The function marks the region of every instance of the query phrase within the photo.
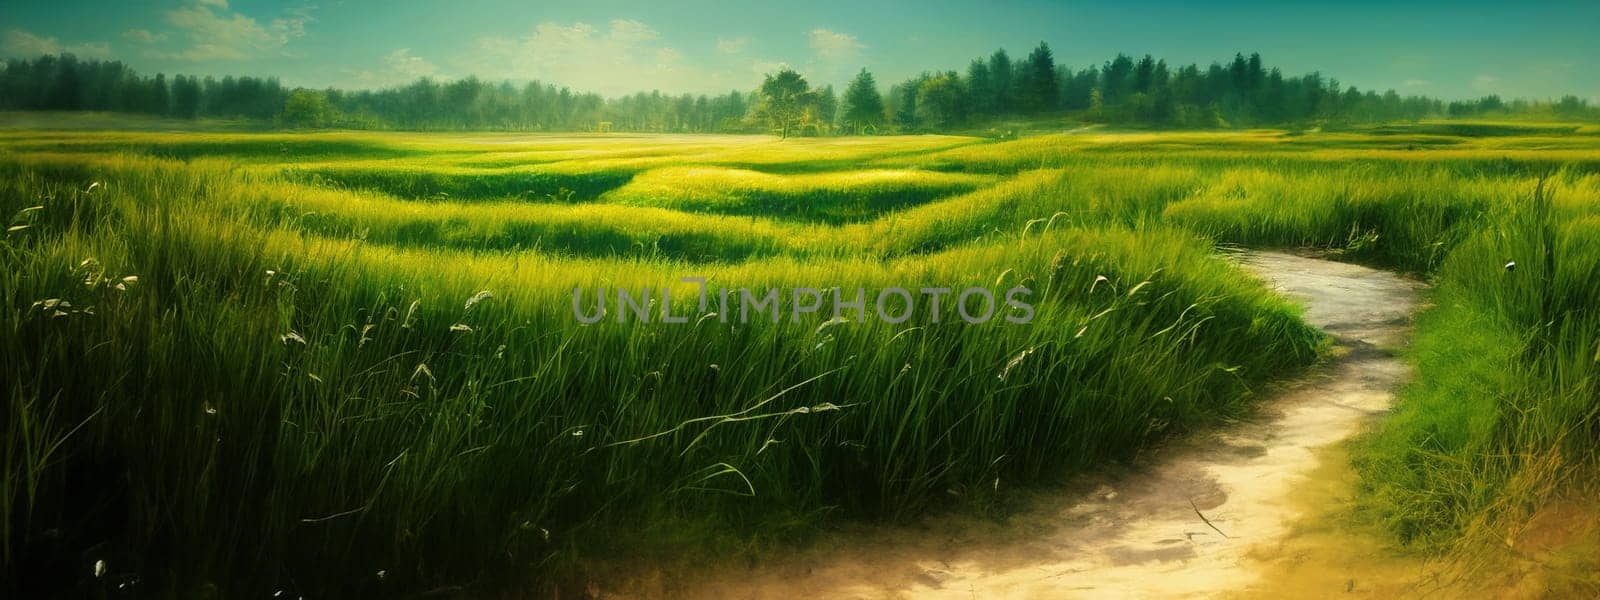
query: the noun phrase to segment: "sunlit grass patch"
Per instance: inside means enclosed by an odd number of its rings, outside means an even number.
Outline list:
[[[767,220],[690,214],[664,209],[603,204],[571,204],[494,201],[466,202],[445,200],[423,203],[400,200],[383,194],[300,185],[264,183],[230,203],[228,210],[264,225],[276,225],[312,234],[404,247],[426,247],[513,252],[524,251],[583,257],[658,257],[697,262],[733,261],[794,251],[788,240],[789,229]]]
[[[944,196],[967,192],[994,181],[991,177],[909,170],[866,170],[794,175],[774,174],[748,170],[712,167],[676,167],[649,171],[639,174],[628,184],[605,195],[601,200],[625,204],[671,208],[684,211],[751,215],[831,222],[859,221]]]
[[[486,170],[451,167],[413,167],[387,164],[371,165],[330,164],[310,167],[291,167],[284,170],[285,175],[296,180],[319,185],[378,191],[402,198],[428,200],[514,199],[532,201],[567,202],[592,199],[627,182],[633,174],[627,171],[594,171],[574,172],[540,166]]]
[[[1426,120],[1412,123],[1387,124],[1358,128],[1360,132],[1373,135],[1418,134],[1427,134],[1468,137],[1501,137],[1549,135],[1570,135],[1584,132],[1584,123],[1541,123],[1537,122],[1476,120],[1472,121],[1444,120]]]
[[[224,133],[118,132],[52,132],[0,139],[0,145],[21,151],[38,152],[132,152],[179,159],[228,157],[239,161],[257,163],[280,163],[346,157],[373,159],[425,155],[428,151],[407,145],[397,139],[364,134],[341,133],[291,134],[276,133],[256,134]]]

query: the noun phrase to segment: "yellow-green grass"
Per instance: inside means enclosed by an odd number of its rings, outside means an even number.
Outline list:
[[[1469,553],[1483,547],[1498,548],[1549,498],[1591,490],[1600,464],[1600,270],[1600,178],[1591,176],[1577,180],[1554,180],[1527,186],[1511,202],[1495,205],[1492,217],[1461,240],[1436,269],[1437,292],[1419,324],[1419,341],[1413,353],[1419,376],[1405,391],[1395,416],[1381,425],[1358,449],[1357,458],[1366,478],[1365,510],[1404,539],[1425,547],[1446,547]]]
[[[621,531],[648,524],[756,528],[784,538],[821,515],[905,514],[955,489],[984,490],[1061,474],[1134,451],[1153,435],[1242,411],[1250,383],[1308,361],[1316,341],[1287,306],[1187,234],[1166,230],[1071,230],[892,261],[773,258],[683,271],[677,263],[648,259],[572,259],[533,253],[490,255],[377,246],[227,218],[260,191],[218,163],[111,159],[84,167],[7,162],[6,211],[44,199],[7,241],[7,371],[30,375],[10,380],[11,442],[23,445],[7,465],[7,479],[28,482],[6,498],[8,511],[47,522],[70,489],[92,516],[127,523],[129,537],[108,556],[154,589],[188,590],[216,581],[242,591],[277,587],[347,592],[458,583],[491,561],[498,576],[519,578],[527,563],[580,557]],[[946,303],[937,324],[927,312],[900,326],[878,320],[822,326],[826,319],[744,325],[579,324],[570,313],[572,287],[657,287],[696,274],[719,286],[1032,286],[1040,291],[1036,325],[964,324]],[[22,565],[58,561],[28,528],[6,542]],[[75,486],[71,473],[115,477],[118,509],[93,508],[105,499]],[[63,439],[72,442],[50,462],[33,462]],[[392,574],[383,585],[364,575],[382,570]]]
[[[1432,278],[1439,289],[1419,333],[1417,383],[1403,393],[1397,415],[1356,452],[1369,488],[1363,510],[1408,539],[1436,547],[1505,528],[1519,508],[1596,469],[1594,402],[1599,358],[1600,144],[1586,136],[1254,132],[1086,133],[997,142],[937,137],[778,140],[752,136],[654,136],[0,132],[0,215],[12,220],[0,248],[6,443],[3,547],[9,583],[19,592],[111,586],[135,576],[152,593],[395,595],[463,585],[480,594],[578,579],[588,556],[793,542],[825,519],[900,517],[942,505],[990,507],[1010,490],[1128,457],[1159,436],[1247,411],[1252,390],[1313,360],[1318,340],[1290,307],[1214,251],[1216,244],[1315,248]],[[964,324],[943,304],[937,324],[925,305],[907,322],[827,323],[827,316],[747,324],[579,323],[572,314],[572,289],[671,287],[675,313],[696,291],[682,277],[705,276],[713,287],[1027,286],[1038,293],[1034,324]],[[91,580],[94,559],[110,564],[110,577]]]
[[[1596,131],[1591,123],[1557,123],[1508,120],[1474,120],[1470,121],[1448,120],[1424,120],[1414,123],[1388,124],[1355,128],[1358,132],[1380,135],[1419,133],[1431,133],[1441,135],[1475,137],[1593,135]]]
[[[838,222],[867,220],[895,210],[972,190],[995,181],[994,177],[911,170],[872,170],[795,174],[775,174],[749,170],[705,166],[655,169],[637,175],[626,185],[605,194],[600,201],[640,206],[660,207],[692,212],[763,216],[790,219]]]
[[[591,165],[596,171],[611,168],[633,170],[685,164],[716,164],[729,166],[782,165],[803,169],[834,165],[851,166],[863,160],[934,152],[982,142],[979,138],[951,136],[890,136],[871,138],[811,138],[780,141],[766,136],[476,133],[426,134],[383,132],[261,133],[203,133],[107,131],[7,131],[0,131],[0,146],[27,151],[101,152],[111,149],[138,151],[179,158],[198,156],[234,158],[245,162],[296,165],[338,158],[359,160],[372,158],[427,157],[426,166],[471,165],[486,167],[504,167],[567,161]]]
[[[967,145],[923,155],[884,158],[873,163],[886,166],[915,165],[933,169],[1003,173],[1111,159],[1168,164],[1238,164],[1266,160],[1297,165],[1393,164],[1446,167],[1466,176],[1493,171],[1523,173],[1560,166],[1593,172],[1600,169],[1600,144],[1591,136],[1553,136],[1469,137],[1421,134],[1381,136],[1334,132],[1295,133],[1264,130],[1239,132],[1089,132],[1046,135],[1003,142]]]

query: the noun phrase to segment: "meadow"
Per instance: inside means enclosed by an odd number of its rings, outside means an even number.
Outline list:
[[[1435,286],[1410,356],[1418,371],[1394,412],[1352,452],[1363,481],[1361,513],[1419,551],[1446,552],[1506,536],[1552,499],[1593,494],[1600,459],[1600,130],[1591,125],[1545,126],[1443,123],[1397,124],[1360,132],[1078,132],[1002,141],[954,136],[775,139],[767,136],[0,131],[0,216],[10,220],[0,249],[5,413],[0,548],[15,590],[101,593],[127,585],[159,595],[390,595],[426,591],[577,590],[597,564],[736,557],[801,543],[824,522],[907,519],[936,510],[1002,511],[1008,493],[1131,459],[1165,437],[1247,415],[1258,394],[1315,362],[1327,346],[1294,307],[1226,257],[1231,248],[1305,248],[1426,278]],[[573,290],[671,288],[674,299],[694,296],[686,275],[729,288],[1028,287],[1037,313],[1031,324],[962,322],[953,305],[918,305],[910,321],[806,319],[581,324],[573,315]]]

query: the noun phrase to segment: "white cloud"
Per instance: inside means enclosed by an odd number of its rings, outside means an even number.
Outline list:
[[[306,36],[306,25],[315,20],[311,14],[312,8],[308,5],[287,10],[284,17],[274,19],[271,23],[271,28],[286,40]]]
[[[1408,79],[1401,83],[1406,87],[1417,87],[1428,86],[1432,84],[1432,81],[1421,79]]]
[[[1472,88],[1478,91],[1485,92],[1490,91],[1497,87],[1499,78],[1488,74],[1480,74],[1475,77],[1471,84]]]
[[[235,13],[218,14],[202,4],[171,10],[167,15],[168,22],[180,30],[189,42],[189,47],[176,53],[174,57],[189,60],[236,60],[245,58],[257,52],[268,50],[278,41],[254,19]]]
[[[719,52],[725,54],[739,54],[743,52],[749,44],[750,38],[745,36],[734,38],[718,38],[716,47]]]
[[[790,64],[784,61],[759,59],[750,62],[750,69],[755,75],[763,77],[767,75],[774,74],[783,69],[791,68]]]
[[[433,78],[442,78],[442,72],[438,66],[422,57],[412,54],[410,48],[399,48],[386,55],[382,61],[382,68],[375,71],[369,70],[355,71],[351,75],[359,88],[376,88],[397,86],[407,84],[424,77]]]
[[[164,32],[158,34],[146,29],[130,29],[123,32],[122,37],[127,40],[136,44],[144,44],[146,45],[164,41],[170,36]]]
[[[241,60],[281,51],[292,40],[304,36],[306,24],[313,20],[307,7],[289,10],[284,17],[274,19],[265,26],[252,17],[230,10],[226,0],[195,0],[193,4],[168,11],[166,18],[185,40],[187,47],[165,56],[178,59],[195,61],[218,60]]]
[[[490,78],[537,79],[582,90],[617,95],[655,88],[667,91],[680,91],[694,88],[707,80],[704,74],[683,64],[679,51],[659,44],[660,33],[647,25],[636,20],[618,19],[609,22],[605,31],[583,22],[568,24],[546,22],[538,24],[530,34],[522,38],[488,37],[479,39],[480,52],[473,57],[472,70]]]
[[[403,74],[410,79],[415,79],[423,77],[432,77],[438,75],[439,69],[436,65],[420,57],[412,55],[409,48],[400,48],[386,56],[385,63],[391,70]]]
[[[808,33],[809,45],[816,53],[818,57],[827,60],[834,60],[850,58],[855,56],[867,46],[860,43],[855,36],[836,32],[822,28],[815,28]]]
[[[57,38],[39,35],[19,28],[12,28],[5,31],[4,35],[0,37],[0,54],[8,57],[29,58],[47,54],[72,54],[82,58],[106,58],[110,55],[108,43],[100,42],[73,44],[62,44]]]
[[[659,33],[639,21],[622,19],[610,21],[610,32],[608,36],[611,41],[628,46],[659,39]]]

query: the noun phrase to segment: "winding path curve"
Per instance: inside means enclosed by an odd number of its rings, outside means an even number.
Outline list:
[[[1294,487],[1318,467],[1321,450],[1352,435],[1374,415],[1384,412],[1408,370],[1391,350],[1406,342],[1420,284],[1380,270],[1282,253],[1248,253],[1240,260],[1282,291],[1306,305],[1305,319],[1335,337],[1333,357],[1261,404],[1256,418],[1173,443],[1144,458],[1139,469],[1119,476],[1105,475],[1065,501],[1061,495],[1038,498],[1003,525],[950,516],[915,527],[866,527],[782,562],[723,572],[689,586],[655,590],[672,596],[702,598],[991,598],[1174,597],[1213,596],[1246,589],[1261,575],[1247,554],[1283,538],[1299,515],[1291,499]]]

